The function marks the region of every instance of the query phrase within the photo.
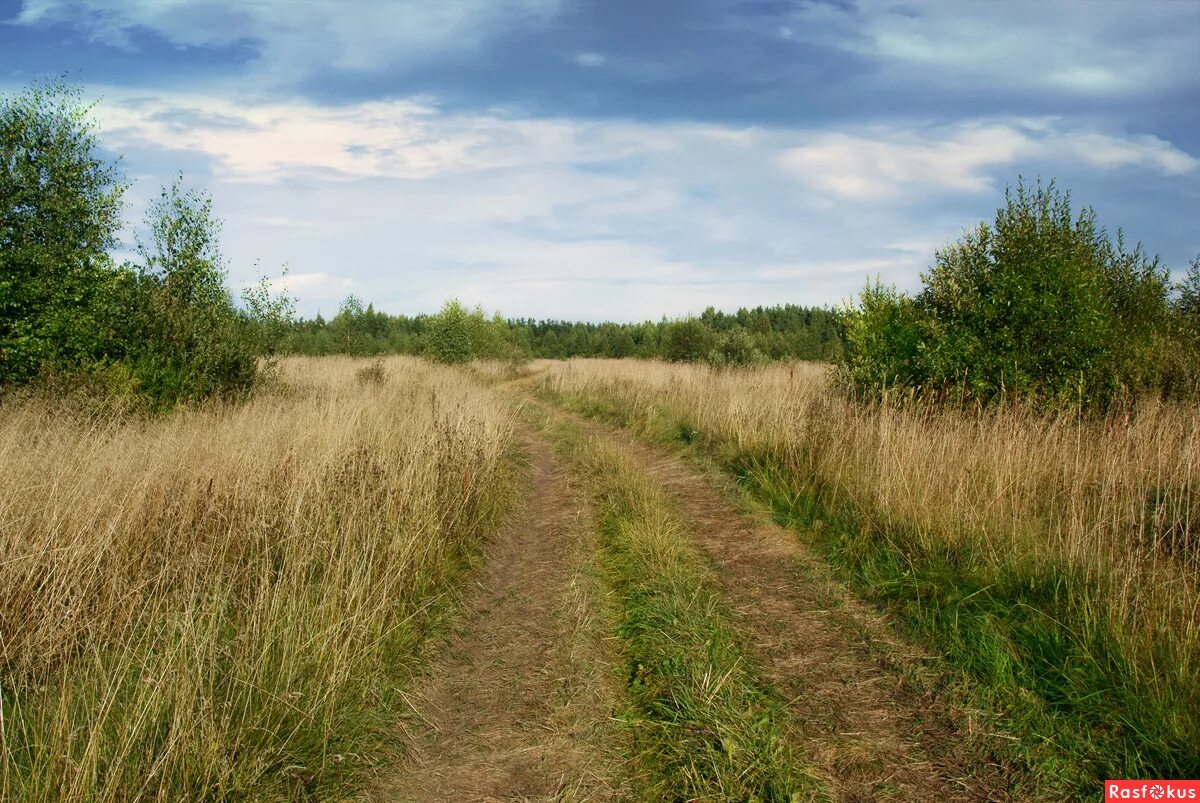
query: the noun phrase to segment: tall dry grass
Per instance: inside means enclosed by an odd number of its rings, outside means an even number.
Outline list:
[[[902,603],[911,620],[928,625],[953,643],[964,663],[996,662],[973,670],[1038,690],[1052,717],[1064,710],[1100,712],[1094,739],[1113,743],[1089,760],[1124,767],[1192,767],[1200,753],[1200,438],[1200,408],[1145,403],[1134,412],[1096,420],[1068,413],[1050,417],[1025,410],[938,410],[916,403],[859,405],[832,392],[824,367],[812,364],[733,371],[638,361],[577,360],[543,365],[542,391],[585,412],[610,416],[655,435],[699,442],[733,467],[775,484],[770,493],[818,497],[827,504],[852,507],[856,529],[867,536],[825,539],[860,578],[883,589],[881,595]],[[960,618],[977,604],[979,620],[969,627]],[[1052,615],[1062,628],[1040,625]]]
[[[332,794],[367,768],[393,713],[399,671],[412,661],[424,621],[444,604],[447,580],[494,521],[511,486],[506,460],[512,423],[483,387],[462,373],[399,357],[383,360],[381,376],[363,374],[364,360],[286,359],[274,386],[237,405],[197,408],[150,420],[81,418],[45,402],[27,401],[0,408],[0,753],[4,754],[0,799],[19,801],[286,799]]]

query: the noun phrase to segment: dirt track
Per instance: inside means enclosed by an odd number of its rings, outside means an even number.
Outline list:
[[[501,538],[491,546],[459,629],[430,672],[415,701],[412,758],[376,793],[375,800],[603,800],[623,797],[619,730],[611,718],[621,699],[603,644],[608,634],[593,619],[598,587],[585,569],[595,549],[586,500],[572,490],[570,476],[541,435],[526,433],[524,447],[530,457],[531,489]],[[979,740],[932,694],[927,657],[898,638],[881,614],[858,600],[794,535],[758,514],[742,512],[727,479],[701,471],[663,449],[643,443],[629,434],[528,400],[552,416],[565,417],[592,435],[615,443],[673,496],[714,569],[750,649],[788,705],[802,753],[817,768],[833,798],[844,801],[899,800],[1004,800],[1008,784],[1003,769],[980,759]]]
[[[486,549],[485,562],[468,597],[461,623],[417,690],[408,727],[412,744],[409,760],[376,788],[371,798],[378,801],[607,800],[615,795],[620,735],[613,733],[614,686],[595,628],[591,582],[585,571],[591,529],[584,506],[572,492],[568,475],[545,440],[533,433],[524,433],[522,447],[529,459],[530,488],[502,534]]]
[[[789,710],[803,738],[802,751],[822,773],[833,796],[842,801],[902,800],[907,801],[1006,800],[1007,779],[1001,767],[979,763],[978,745],[965,740],[954,718],[927,689],[926,655],[898,639],[882,616],[830,576],[830,569],[787,530],[758,515],[739,512],[737,497],[728,479],[699,471],[664,449],[641,442],[628,433],[559,411],[592,435],[615,442],[677,500],[680,513],[691,523],[694,535],[718,571],[724,595],[737,614],[752,652],[759,658],[770,680],[789,703]]]

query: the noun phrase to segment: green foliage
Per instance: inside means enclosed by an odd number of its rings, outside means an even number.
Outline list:
[[[984,223],[938,253],[933,268],[922,276],[924,288],[914,300],[876,282],[863,290],[858,307],[847,316],[847,346],[841,362],[843,378],[855,389],[874,393],[897,384],[927,392],[947,392],[987,402],[1011,395],[1045,402],[1105,407],[1120,396],[1164,389],[1171,331],[1168,275],[1157,258],[1149,258],[1139,246],[1128,251],[1120,234],[1114,243],[1099,225],[1090,207],[1074,215],[1068,194],[1042,183],[1010,191],[992,226]]]
[[[739,327],[722,333],[715,337],[715,344],[707,356],[707,362],[712,366],[718,368],[750,366],[762,362],[764,358],[762,354],[755,346],[754,338],[745,330]]]
[[[108,251],[114,244],[120,221],[124,186],[117,167],[102,160],[89,107],[83,103],[79,89],[59,80],[36,82],[20,95],[0,97],[0,381],[27,381],[50,365],[66,369],[105,355],[106,316],[115,277]]]
[[[244,314],[250,325],[250,332],[257,352],[269,361],[280,352],[295,320],[296,299],[285,292],[272,294],[272,281],[262,273],[256,283],[244,289],[241,295]],[[279,280],[285,283],[288,272],[285,266]]]
[[[847,316],[844,351],[841,358],[840,370],[853,387],[878,389],[910,384],[919,379],[917,368],[922,337],[921,317],[914,302],[891,286],[885,286],[877,279],[867,283],[859,298],[859,307]]]
[[[450,299],[437,315],[431,316],[424,321],[424,352],[430,359],[447,364],[465,363],[473,359],[523,361],[529,353],[523,348],[506,322],[498,313],[489,318],[480,306],[468,311],[458,300]]]
[[[446,302],[439,314],[431,317],[427,328],[426,353],[432,359],[438,362],[449,364],[458,364],[470,361],[473,352],[472,331],[474,327],[470,320],[470,314],[458,301],[453,299]]]
[[[1187,268],[1184,279],[1178,286],[1179,295],[1176,308],[1189,322],[1200,330],[1200,254],[1197,254]]]
[[[688,317],[668,324],[663,336],[662,357],[671,362],[699,362],[705,360],[713,346],[713,336],[711,331],[700,319]]]
[[[236,310],[225,286],[226,268],[218,246],[220,225],[211,212],[211,198],[204,192],[184,188],[180,177],[149,207],[145,221],[149,241],[138,240],[137,250],[142,263],[122,281],[119,295],[125,303],[117,341],[131,367],[138,386],[153,406],[166,407],[179,402],[214,396],[229,396],[248,390],[256,376],[259,348],[267,335]],[[288,305],[274,306],[264,285],[252,294],[256,314],[284,314]]]
[[[499,339],[501,359],[523,359],[529,356],[560,359],[574,357],[663,358],[667,331],[675,322],[599,323],[522,319],[499,320],[493,317],[491,333],[507,329],[507,336]],[[755,349],[767,360],[831,360],[842,351],[840,314],[832,310],[783,305],[769,308],[740,309],[732,314],[707,309],[699,319],[714,335],[714,346],[721,334],[738,328],[750,334]],[[345,353],[363,355],[387,353],[425,354],[428,330],[434,315],[388,315],[369,307],[361,309],[361,301],[355,314],[327,322],[318,314],[314,319],[295,322],[288,330],[283,346],[286,351],[307,354]],[[692,356],[707,360],[712,350]],[[496,351],[485,346],[482,353]]]
[[[109,254],[121,223],[123,185],[116,166],[101,159],[90,107],[82,102],[79,89],[60,80],[36,83],[19,96],[0,98],[0,383],[20,383],[38,379],[57,388],[71,386],[160,408],[182,401],[245,391],[255,378],[259,353],[273,353],[284,331],[291,327],[292,301],[272,298],[265,282],[246,293],[247,313],[237,311],[225,287],[226,270],[219,249],[220,228],[207,193],[184,188],[180,177],[153,202],[145,218],[146,238],[136,241],[140,264],[114,267]]]

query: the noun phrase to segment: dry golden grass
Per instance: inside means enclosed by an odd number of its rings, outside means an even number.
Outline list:
[[[1046,608],[1070,612],[1072,627],[1102,631],[1115,639],[1125,691],[1184,742],[1197,733],[1196,687],[1200,682],[1200,530],[1200,408],[1144,404],[1134,413],[1094,421],[1067,414],[1051,417],[1017,409],[981,411],[934,410],[918,404],[857,405],[830,391],[826,368],[813,364],[732,371],[640,361],[575,360],[542,364],[541,390],[582,410],[609,416],[662,437],[694,438],[724,459],[770,465],[798,493],[805,490],[852,503],[863,529],[895,540],[902,555],[924,557],[995,584],[1033,582],[1043,595],[1045,578],[1069,578]],[[1124,710],[1104,725],[1115,731],[1143,728],[1137,712]],[[917,604],[953,609],[957,602],[952,592],[939,600],[936,575],[928,580],[933,597]],[[1070,705],[1105,707],[1108,689],[1090,688],[1100,699],[1071,699]],[[1159,743],[1166,756],[1198,745]],[[942,617],[943,611],[927,610],[919,616]],[[865,540],[850,549],[873,549]],[[981,594],[1006,594],[985,587]],[[988,613],[1004,619],[1003,608]]]
[[[446,579],[496,517],[511,487],[506,460],[512,423],[483,387],[463,374],[405,358],[386,359],[383,377],[361,376],[362,359],[286,359],[277,382],[240,405],[197,408],[150,420],[80,418],[33,400],[0,409],[0,615],[2,800],[81,800],[288,799],[333,789],[371,762],[361,753],[387,724],[397,673],[420,640],[420,622],[439,606]]]

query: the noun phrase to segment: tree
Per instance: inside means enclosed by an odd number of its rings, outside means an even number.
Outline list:
[[[296,298],[287,294],[286,289],[273,294],[271,280],[262,273],[256,283],[244,289],[241,295],[245,316],[252,329],[257,352],[269,360],[279,353],[290,329],[295,322]],[[279,280],[285,283],[288,271],[285,265]]]
[[[1019,183],[1015,192],[1010,190],[992,225],[985,223],[937,253],[933,268],[921,276],[925,286],[915,300],[876,285],[868,287],[845,321],[847,339],[841,361],[843,376],[859,390],[878,390],[894,384],[936,391],[953,388],[962,396],[988,401],[1012,394],[1049,403],[1068,403],[1103,407],[1122,394],[1154,390],[1167,394],[1171,330],[1167,272],[1138,246],[1128,251],[1119,233],[1114,243],[1098,224],[1092,208],[1073,214],[1069,194],[1039,183],[1032,187]]]
[[[1190,262],[1183,280],[1178,286],[1179,297],[1176,306],[1180,313],[1187,317],[1200,332],[1200,253],[1195,258]]]
[[[256,377],[259,348],[258,333],[235,307],[225,286],[226,268],[219,247],[220,222],[212,214],[212,198],[204,191],[184,188],[181,175],[149,206],[144,223],[149,239],[138,238],[137,249],[141,261],[132,279],[123,283],[121,295],[126,309],[121,317],[119,343],[135,377],[139,391],[158,407],[167,407],[180,401],[201,399],[213,395],[226,396],[248,390]]]
[[[674,362],[696,362],[704,360],[708,355],[712,346],[712,333],[698,318],[690,317],[667,324],[662,346],[662,355],[666,360]]]
[[[116,244],[125,185],[116,165],[101,158],[90,107],[83,103],[79,89],[60,79],[35,83],[16,97],[0,97],[0,380],[26,381],[50,364],[66,367],[105,355],[110,295],[117,278],[107,251]]]
[[[715,345],[709,354],[707,359],[710,365],[717,368],[749,366],[761,362],[764,358],[762,353],[755,347],[754,339],[744,328],[738,327],[724,332],[717,336]]]
[[[430,358],[438,362],[449,364],[467,363],[472,357],[471,323],[469,314],[458,300],[452,299],[446,302],[440,312],[429,319],[427,334],[427,353]]]

